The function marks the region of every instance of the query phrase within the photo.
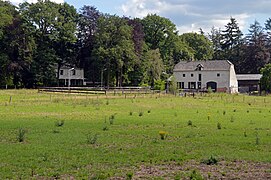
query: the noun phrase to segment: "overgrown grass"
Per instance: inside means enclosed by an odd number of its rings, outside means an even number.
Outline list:
[[[270,121],[271,97],[259,97],[219,94],[214,93],[191,97],[166,96],[162,94],[142,95],[110,96],[59,94],[43,94],[36,91],[22,90],[0,91],[0,179],[51,179],[58,178],[67,179],[71,178],[82,179],[119,177],[128,178],[135,177],[136,172],[141,165],[180,163],[193,159],[199,162],[212,156],[228,161],[241,160],[265,162],[271,162],[271,125]],[[18,143],[17,135],[20,127],[28,130],[23,143]],[[158,131],[167,132],[167,136],[162,141]],[[61,128],[55,126],[56,122],[60,122],[65,119]],[[219,121],[221,128],[217,128]],[[12,95],[12,103],[9,102]],[[191,177],[196,174],[192,173]]]

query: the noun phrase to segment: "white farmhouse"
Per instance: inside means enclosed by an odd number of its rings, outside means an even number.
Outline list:
[[[235,71],[234,66],[230,61],[226,60],[211,60],[209,61],[181,61],[174,67],[173,74],[178,84],[178,89],[189,90],[206,90],[210,87],[213,91],[218,92],[238,93],[238,84]]]
[[[59,85],[62,86],[80,86],[85,85],[84,76],[84,70],[79,68],[64,66],[62,66],[59,71]]]

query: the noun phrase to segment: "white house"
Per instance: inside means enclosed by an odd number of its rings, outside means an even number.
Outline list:
[[[238,84],[235,71],[234,66],[230,61],[226,60],[212,60],[208,61],[182,61],[175,65],[173,72],[174,77],[175,77],[178,84],[178,89],[191,90],[207,90],[210,86],[214,91],[219,92],[238,93]]]
[[[80,68],[64,66],[62,66],[59,71],[59,82],[60,86],[80,86],[85,85],[84,76],[84,70]]]

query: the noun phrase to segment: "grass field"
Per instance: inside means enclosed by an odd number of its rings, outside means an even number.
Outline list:
[[[237,95],[215,94],[207,94],[203,96],[189,97],[182,97],[156,94],[150,95],[105,96],[89,95],[55,94],[38,93],[34,90],[1,90],[0,95],[0,179],[73,179],[100,179],[115,178],[124,179],[144,177],[177,179],[182,178],[188,178],[194,173],[202,173],[196,168],[197,172],[193,172],[193,168],[189,167],[182,171],[177,169],[168,173],[148,175],[142,171],[152,172],[151,168],[156,169],[160,167],[159,171],[168,170],[169,166],[180,167],[188,163],[198,164],[214,159],[220,162],[238,162],[261,163],[265,164],[265,173],[271,173],[271,97],[261,97]],[[208,176],[212,177],[212,172],[208,172]],[[19,134],[21,135],[21,143],[18,139]],[[165,135],[164,139],[160,138]]]

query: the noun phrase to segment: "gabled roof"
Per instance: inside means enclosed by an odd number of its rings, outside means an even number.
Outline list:
[[[210,60],[206,61],[182,61],[175,65],[174,70],[175,71],[192,71],[196,70],[198,66],[202,67],[202,70],[229,70],[232,64],[230,61],[226,60]]]

